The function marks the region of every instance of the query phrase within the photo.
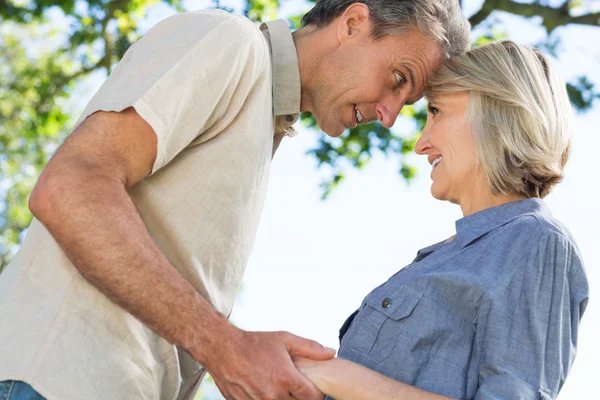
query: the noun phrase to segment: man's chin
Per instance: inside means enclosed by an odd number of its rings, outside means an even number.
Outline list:
[[[338,137],[342,135],[345,131],[347,129],[342,125],[338,124],[334,126],[327,126],[321,127],[321,130],[329,136],[332,137]]]
[[[339,121],[334,118],[325,118],[321,119],[314,111],[313,116],[315,119],[320,130],[326,134],[331,137],[339,137],[345,132],[346,128],[342,121]]]

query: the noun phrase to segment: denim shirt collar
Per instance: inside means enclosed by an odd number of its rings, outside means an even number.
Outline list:
[[[548,208],[542,200],[537,198],[530,198],[516,201],[482,210],[456,221],[456,236],[454,240],[462,249],[479,238],[495,229],[504,225],[526,214],[539,214],[550,215]]]

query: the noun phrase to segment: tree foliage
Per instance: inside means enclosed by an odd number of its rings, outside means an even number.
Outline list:
[[[144,33],[140,27],[147,13],[156,5],[168,6],[174,11],[185,11],[184,2],[176,0],[0,0],[0,197],[0,270],[11,258],[32,218],[27,205],[27,198],[41,169],[67,134],[79,109],[72,109],[78,87],[90,74],[99,72],[108,73],[129,47]],[[346,168],[363,168],[377,152],[398,159],[398,173],[407,180],[413,179],[416,171],[403,157],[412,150],[425,121],[425,107],[418,105],[403,108],[400,119],[406,130],[388,129],[377,123],[356,127],[338,139],[319,134],[317,144],[309,153],[320,167],[330,169],[330,178],[322,184],[324,198],[330,194],[343,179]],[[559,7],[537,0],[531,3],[509,0],[485,0],[479,10],[469,18],[474,27],[483,28],[475,44],[484,44],[502,37],[503,31],[497,17],[503,13],[510,13],[530,19],[532,24],[540,24],[546,31],[547,37],[539,46],[552,55],[563,45],[555,32],[561,27],[572,24],[600,26],[600,16],[587,0],[566,0]],[[567,84],[573,106],[580,111],[588,110],[599,95],[590,77],[582,76]],[[246,0],[243,13],[255,22],[276,18],[280,4],[278,0]],[[311,114],[303,113],[300,120],[306,126],[319,129]],[[288,18],[292,26],[298,27],[301,16],[293,16]],[[217,0],[213,6],[226,9],[226,5]]]

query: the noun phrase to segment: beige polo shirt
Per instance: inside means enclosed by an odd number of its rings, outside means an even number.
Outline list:
[[[262,27],[267,36],[249,20],[219,10],[178,14],[159,23],[131,48],[85,109],[77,124],[97,110],[119,111],[131,106],[154,128],[158,138],[158,154],[151,175],[130,189],[130,194],[151,235],[176,269],[225,316],[230,313],[253,243],[266,192],[272,153],[274,131],[288,130],[298,117],[300,101],[300,84],[297,58],[292,37],[286,23],[279,20]],[[80,275],[41,223],[34,219],[21,249],[0,277],[0,380],[12,379],[26,381],[49,400],[164,399],[192,399],[204,371],[188,354],[164,340],[124,310],[112,303]],[[94,236],[94,226],[89,226],[89,234]]]

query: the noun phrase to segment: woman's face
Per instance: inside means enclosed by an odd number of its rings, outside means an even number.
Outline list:
[[[491,194],[485,179],[483,171],[477,167],[475,142],[465,115],[469,98],[468,91],[442,95],[429,104],[427,122],[422,134],[415,147],[415,151],[419,154],[428,156],[428,161],[432,165],[431,178],[433,182],[431,188],[432,195],[438,200],[447,200],[453,203],[460,204],[463,209],[468,205],[478,201],[478,197],[483,194]]]

